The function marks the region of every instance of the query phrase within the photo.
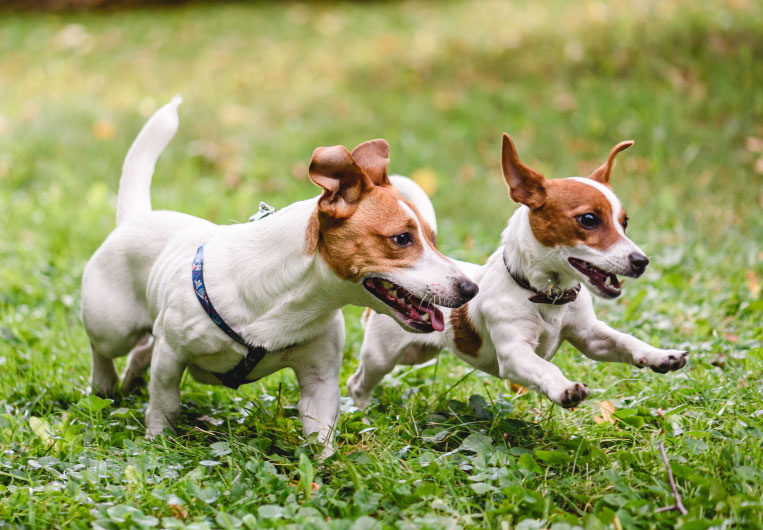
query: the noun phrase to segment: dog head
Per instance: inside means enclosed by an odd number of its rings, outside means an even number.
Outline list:
[[[316,223],[308,231],[308,252],[318,252],[334,273],[342,279],[363,289],[362,302],[376,311],[393,317],[406,329],[419,332],[441,331],[444,327],[443,315],[435,305],[458,308],[476,295],[478,287],[465,276],[456,265],[438,251],[432,238],[433,230],[412,204],[402,198],[390,183],[387,172],[389,146],[385,140],[372,140],[359,145],[350,153],[344,146],[322,147],[315,150],[309,170],[311,180],[323,189],[314,218]]]
[[[625,235],[628,218],[622,205],[609,183],[616,155],[621,151],[633,145],[633,141],[621,142],[612,149],[606,162],[586,178],[575,177],[550,180],[522,163],[509,136],[504,133],[502,151],[502,167],[511,198],[529,208],[529,223],[533,234],[539,243],[550,250],[544,260],[548,260],[563,277],[573,275],[592,289],[595,294],[605,298],[617,298],[621,293],[621,286],[617,276],[639,277],[643,274],[649,261],[643,251]]]

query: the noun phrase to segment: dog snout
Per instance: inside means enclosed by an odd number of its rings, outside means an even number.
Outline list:
[[[465,278],[457,281],[457,289],[460,296],[462,300],[461,304],[463,304],[474,298],[478,292],[479,288],[476,283],[475,283]]]
[[[631,266],[631,270],[634,277],[638,277],[643,274],[649,262],[648,257],[643,254],[636,252],[629,254],[628,258]]]

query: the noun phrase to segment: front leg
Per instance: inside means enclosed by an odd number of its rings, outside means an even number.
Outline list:
[[[599,361],[628,363],[640,367],[646,366],[659,373],[678,370],[684,366],[688,357],[688,352],[683,350],[665,350],[654,347],[630,335],[618,331],[597,320],[593,324],[582,326],[571,326],[565,330],[565,338],[586,356]]]
[[[180,383],[185,367],[178,354],[166,342],[163,338],[156,337],[151,359],[149,389],[149,404],[146,414],[146,435],[150,438],[160,435],[167,429],[176,433],[176,425],[180,409]]]
[[[318,440],[325,446],[318,460],[323,460],[334,454],[335,450],[332,444],[339,414],[340,389],[339,380],[344,342],[344,321],[340,313],[338,318],[332,322],[327,333],[305,346],[306,350],[292,367],[298,380],[300,391],[299,411],[303,432],[306,437],[314,433],[318,433]]]
[[[495,326],[491,331],[491,336],[495,345],[499,376],[503,379],[507,379],[546,396],[553,402],[565,408],[573,408],[588,397],[589,393],[588,386],[580,382],[573,382],[566,378],[557,366],[537,355],[531,345],[535,342],[528,336],[518,336],[517,329],[510,326]]]

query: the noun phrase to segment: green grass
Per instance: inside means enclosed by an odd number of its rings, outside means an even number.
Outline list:
[[[759,281],[763,280],[763,153],[755,139],[763,136],[763,6],[751,0],[718,3],[666,1],[588,2],[266,3],[192,6],[176,9],[54,15],[4,15],[0,26],[0,527],[372,528],[763,528],[763,337]],[[180,131],[159,163],[153,189],[154,206],[180,210],[221,222],[244,221],[262,199],[278,207],[317,194],[305,171],[314,147],[384,137],[391,143],[391,170],[429,181],[440,220],[440,246],[451,256],[481,262],[497,245],[500,232],[512,210],[499,170],[500,132],[511,132],[524,161],[552,178],[584,173],[600,163],[615,142],[633,137],[637,145],[622,155],[612,181],[631,218],[629,233],[653,259],[646,277],[628,283],[620,301],[595,303],[598,314],[616,327],[663,346],[688,347],[693,353],[687,368],[670,376],[589,361],[566,345],[555,360],[571,379],[588,382],[593,396],[576,410],[565,411],[534,394],[516,395],[506,382],[477,373],[445,352],[434,365],[396,371],[378,390],[368,426],[357,411],[342,414],[337,455],[321,466],[312,459],[313,449],[299,434],[296,379],[286,370],[235,392],[184,381],[179,437],[144,440],[145,393],[109,403],[88,396],[89,351],[79,316],[79,283],[84,263],[113,227],[118,176],[125,152],[147,115],[179,91],[184,97]],[[688,515],[655,510],[673,502],[656,444],[663,437]],[[362,335],[358,308],[346,308],[348,334],[342,384],[354,369]],[[615,424],[595,422],[601,400],[616,407]]]

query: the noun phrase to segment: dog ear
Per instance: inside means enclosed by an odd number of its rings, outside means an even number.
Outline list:
[[[388,177],[389,153],[389,145],[387,141],[383,139],[376,139],[363,142],[354,148],[351,155],[355,161],[369,177],[374,184],[381,186],[391,185]]]
[[[544,175],[526,166],[520,161],[514,145],[507,133],[503,133],[502,150],[502,167],[505,180],[509,188],[511,198],[516,202],[526,205],[532,209],[538,208],[544,204],[546,196]]]
[[[634,144],[633,140],[619,142],[611,151],[606,162],[592,173],[592,174],[589,178],[605,184],[609,183],[611,172],[614,166],[615,158],[618,153],[630,147]]]
[[[346,219],[353,214],[364,192],[374,186],[367,175],[355,162],[349,151],[344,146],[338,145],[330,147],[319,147],[314,151],[309,169],[310,179],[325,191],[318,201],[318,210],[329,217],[336,219]]]

